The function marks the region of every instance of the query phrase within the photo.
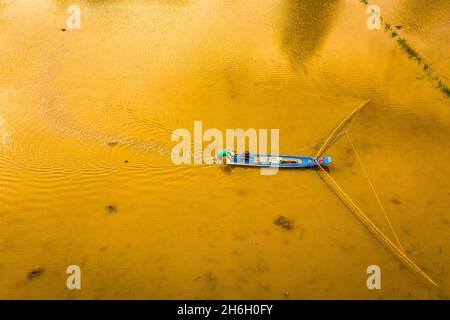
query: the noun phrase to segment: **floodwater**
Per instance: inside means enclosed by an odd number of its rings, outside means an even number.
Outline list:
[[[112,299],[187,298],[217,299],[228,298],[284,299],[337,298],[368,299],[447,299],[450,288],[450,163],[450,100],[384,30],[368,30],[366,7],[358,1],[348,0],[301,1],[131,0],[76,1],[81,9],[81,30],[64,30],[71,1],[41,0],[0,1],[0,298]],[[342,119],[367,99],[371,100],[355,120],[349,133],[366,171],[407,254],[438,283],[437,289],[418,279],[370,235],[314,170],[287,170],[271,176],[261,176],[259,170],[237,168],[229,170],[217,165],[174,165],[171,160],[171,132],[179,127],[193,130],[193,120],[202,120],[204,128],[280,128],[280,152],[313,156],[321,142]],[[383,18],[390,21],[448,85],[450,81],[450,4],[447,0],[433,1],[420,0],[396,1],[379,0]],[[326,153],[335,159],[329,174],[391,240],[395,238],[348,140],[341,138]],[[367,266],[378,265],[381,269],[382,290],[367,290]],[[67,266],[78,265],[81,269],[81,290],[66,289]],[[293,222],[291,230],[274,223],[281,216]]]

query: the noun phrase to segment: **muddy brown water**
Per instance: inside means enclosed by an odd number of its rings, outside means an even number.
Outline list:
[[[445,298],[450,288],[450,217],[449,206],[450,110],[449,101],[383,30],[367,30],[365,7],[358,1],[181,1],[78,1],[82,12],[81,30],[63,30],[72,1],[20,0],[0,2],[0,298],[101,298],[247,298],[282,299],[336,298],[375,299]],[[366,231],[314,171],[282,171],[272,176],[261,176],[258,170],[237,168],[229,171],[215,165],[174,165],[170,157],[172,129],[192,128],[194,119],[203,121],[204,128],[280,128],[280,152],[313,155],[317,145],[346,115],[367,99],[372,99],[351,127],[350,135],[401,242],[410,257],[440,285],[434,290],[412,275]],[[448,83],[450,75],[449,2],[445,1],[379,1],[383,16],[401,27],[400,32]],[[330,174],[391,240],[393,236],[348,142],[342,138],[326,152],[335,159]],[[382,289],[370,291],[366,286],[366,266],[378,264],[382,271]],[[82,272],[82,290],[66,290],[67,265],[79,265]],[[285,229],[274,223],[279,216],[286,217],[292,226]]]

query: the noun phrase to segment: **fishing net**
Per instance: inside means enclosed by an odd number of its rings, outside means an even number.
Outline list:
[[[316,158],[319,157],[337,141],[346,133],[349,131],[357,116],[364,106],[368,104],[370,100],[367,100],[357,108],[353,111],[342,121],[338,124],[325,141],[320,148],[316,155]]]
[[[324,167],[317,163],[319,169],[318,172],[321,177],[335,193],[344,204],[369,232],[373,236],[391,252],[395,257],[418,277],[437,287],[437,285],[430,277],[406,255],[391,225],[391,228],[398,242],[398,246],[391,241],[367,216],[351,199],[336,182],[325,169]],[[369,101],[366,101],[351,113],[342,121],[341,121],[331,133],[322,145],[317,153],[316,158],[319,157],[329,148],[344,135],[346,135],[353,148],[356,155],[357,155],[349,136],[347,135],[350,128],[362,108],[367,105]],[[389,219],[385,213],[388,222],[390,223]],[[373,190],[377,198],[379,200],[374,189]]]

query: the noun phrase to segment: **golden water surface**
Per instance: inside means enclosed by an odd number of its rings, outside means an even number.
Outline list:
[[[208,0],[0,0],[0,298],[112,299],[185,298],[220,299],[224,298],[289,299],[332,298],[381,299],[447,299],[450,288],[450,163],[450,101],[384,30],[368,30],[366,7],[357,0],[250,0],[230,1]],[[351,126],[350,136],[406,253],[439,284],[436,289],[418,279],[375,240],[313,170],[290,170],[263,177],[257,169],[226,169],[217,165],[174,165],[170,158],[172,130],[179,128],[193,129],[193,120],[202,120],[204,128],[280,128],[280,152],[313,156],[320,142],[344,117],[367,99],[371,100]],[[384,18],[399,26],[398,30],[448,84],[450,77],[450,4],[448,0],[378,0]],[[326,152],[335,160],[329,173],[393,242],[394,236],[347,139],[341,139]],[[75,3],[81,7],[81,30],[66,30],[67,7]],[[81,267],[81,290],[66,289],[66,267],[73,264]],[[366,267],[379,264],[382,274],[382,290],[368,290]],[[281,215],[293,221],[293,228],[287,231],[273,222]]]

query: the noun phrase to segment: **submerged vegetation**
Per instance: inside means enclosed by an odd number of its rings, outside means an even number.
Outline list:
[[[44,271],[44,269],[42,268],[36,268],[38,269],[34,269],[27,274],[27,279],[30,280],[31,280],[40,276]]]
[[[279,226],[284,229],[287,230],[292,230],[294,226],[293,225],[293,220],[291,220],[283,216],[279,216],[274,222],[275,225]]]
[[[116,205],[112,204],[109,204],[105,206],[105,210],[109,213],[116,213],[118,209]]]
[[[450,97],[450,88],[442,79],[437,73],[420,55],[417,51],[412,48],[405,38],[399,36],[399,35],[396,31],[392,31],[391,23],[384,21],[384,28],[385,32],[389,32],[391,38],[396,39],[397,44],[399,45],[403,52],[405,52],[408,56],[410,58],[417,62],[421,66],[423,71],[429,80],[433,82],[437,88],[441,90],[447,97]],[[367,5],[369,1],[365,0],[360,0],[361,4]],[[401,26],[396,26],[397,30],[401,29]],[[383,17],[380,17],[381,21],[383,21]]]

